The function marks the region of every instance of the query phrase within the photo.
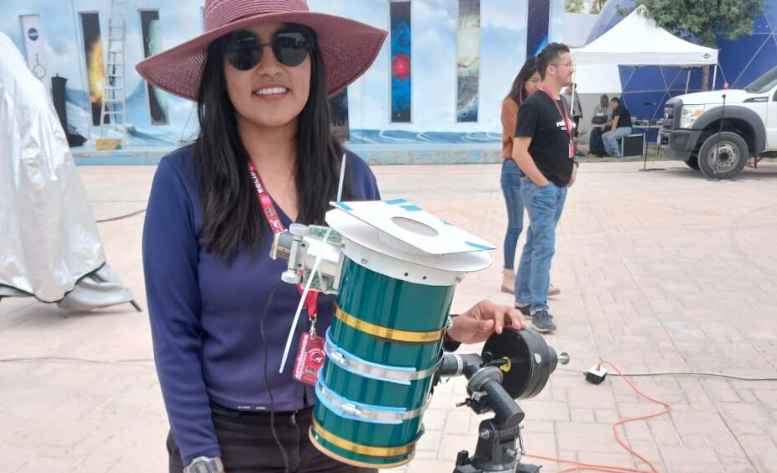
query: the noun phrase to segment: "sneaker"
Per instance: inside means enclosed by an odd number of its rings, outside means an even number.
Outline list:
[[[553,322],[553,316],[549,314],[547,310],[543,310],[533,314],[532,324],[535,329],[536,330],[541,333],[547,333],[556,330],[556,326]]]
[[[549,285],[548,296],[556,296],[560,294],[561,292],[559,288],[551,284]]]
[[[514,307],[520,311],[524,317],[529,318],[531,317],[530,307],[530,303],[528,303],[515,302]]]

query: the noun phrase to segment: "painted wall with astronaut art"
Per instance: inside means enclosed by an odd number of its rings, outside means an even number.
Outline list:
[[[341,95],[332,99],[333,125],[340,138],[359,144],[499,142],[501,130],[499,118],[501,102],[524,61],[535,29],[545,42],[562,38],[563,0],[330,0],[307,0],[311,10],[349,17],[391,32],[373,66]],[[64,102],[69,132],[85,137],[87,149],[100,134],[99,119],[104,89],[108,27],[111,11],[111,0],[26,0],[22,2],[3,2],[0,30],[15,42],[43,82],[50,88],[53,76],[66,81]],[[150,86],[134,71],[134,63],[189,39],[203,32],[203,0],[128,0],[126,5],[125,90],[127,105],[127,132],[124,146],[162,146],[171,148],[193,140],[197,134],[196,105]]]

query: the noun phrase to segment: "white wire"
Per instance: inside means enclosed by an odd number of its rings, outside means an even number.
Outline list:
[[[288,360],[288,356],[299,319],[306,298],[323,256],[323,249],[317,257],[306,285],[301,296],[301,298],[296,310],[292,325],[287,340],[279,371],[279,373],[282,373]],[[347,160],[347,153],[344,153],[341,162],[341,166],[338,189],[337,196],[337,202],[341,201]],[[322,243],[325,244],[331,232],[330,228],[325,235]]]
[[[347,154],[344,152],[341,162],[341,168],[337,196],[337,201],[340,202],[342,198],[342,194],[344,182],[346,163]]]
[[[307,282],[301,295],[300,301],[298,304],[290,331],[288,336],[283,355],[279,371],[279,373],[283,373],[286,364],[293,339],[298,323],[300,315],[313,280],[317,272],[323,257],[323,247],[314,263],[314,264]],[[328,229],[323,239],[322,245],[326,244],[328,238],[332,230]]]

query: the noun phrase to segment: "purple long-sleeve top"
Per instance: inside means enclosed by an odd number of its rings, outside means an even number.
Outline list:
[[[210,402],[236,410],[270,410],[270,400],[263,373],[265,361],[267,365],[267,382],[271,386],[275,412],[294,411],[315,404],[314,388],[292,380],[291,375],[300,334],[310,328],[305,317],[301,318],[284,372],[278,373],[282,354],[300,296],[297,287],[283,283],[278,285],[265,320],[265,336],[268,356],[266,361],[260,335],[260,319],[269,295],[285,268],[285,262],[271,260],[269,256],[270,238],[266,239],[256,258],[240,252],[229,265],[220,256],[206,252],[197,240],[202,215],[193,149],[190,145],[162,158],[154,178],[143,231],[143,260],[156,366],[170,425],[185,465],[198,456],[221,456],[211,415]],[[366,163],[354,154],[348,153],[347,164],[355,194],[363,200],[376,200],[380,198],[376,180]],[[320,296],[318,302],[319,310],[317,327],[320,333],[329,326],[332,317],[334,296]],[[292,222],[276,204],[282,222],[287,228]]]

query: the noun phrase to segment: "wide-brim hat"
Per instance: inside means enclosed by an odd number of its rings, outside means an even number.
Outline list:
[[[387,35],[386,31],[346,18],[320,13],[310,12],[306,0],[205,0],[205,33],[179,45],[139,62],[135,67],[141,76],[154,86],[178,96],[196,101],[208,47],[211,42],[229,33],[259,23],[274,22],[303,24],[314,30],[323,59],[329,94],[334,96],[363,74],[375,60]]]

